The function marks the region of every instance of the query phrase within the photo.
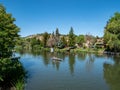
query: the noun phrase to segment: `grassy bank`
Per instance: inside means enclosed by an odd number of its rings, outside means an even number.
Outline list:
[[[95,53],[100,53],[100,54],[104,52],[104,49],[99,49],[87,48],[86,49],[82,48],[70,49],[68,52],[68,48],[61,49],[55,48],[55,52],[66,52],[75,53],[82,52]]]
[[[104,52],[105,49],[103,48],[99,49],[93,48],[81,48],[69,49],[68,47],[66,48],[61,49],[57,48],[54,48],[54,52],[62,52],[60,53],[65,52],[63,53],[67,52],[74,53],[82,52],[95,53],[100,53],[100,54]],[[36,52],[34,51],[38,52],[41,51],[46,51],[50,52],[51,49],[50,48],[46,48],[40,47],[42,48],[36,48],[28,50],[28,49],[17,48],[16,51],[19,51],[17,52],[22,51],[24,50],[25,51],[31,51]]]

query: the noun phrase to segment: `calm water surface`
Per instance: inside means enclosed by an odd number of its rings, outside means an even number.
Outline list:
[[[44,52],[41,52],[37,53],[31,53],[17,54],[21,56],[21,60],[20,60],[27,71],[28,71],[29,77],[26,84],[25,90],[120,90],[120,57],[111,56],[103,55],[88,54],[84,53],[72,54],[66,53],[68,54],[62,53],[52,53]],[[58,57],[62,59],[64,60],[62,61],[53,61],[51,58],[54,56]]]

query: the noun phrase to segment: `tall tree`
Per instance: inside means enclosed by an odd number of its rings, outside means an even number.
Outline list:
[[[60,35],[59,30],[60,29],[56,28],[55,39],[57,48],[59,46],[60,42]]]
[[[104,42],[106,46],[107,50],[114,51],[115,52],[120,51],[120,13],[116,12],[113,17],[111,17],[107,23],[107,24],[104,31]]]
[[[15,23],[14,25],[15,18],[13,18],[11,14],[7,13],[5,7],[2,5],[0,5],[0,58],[6,58],[11,56],[12,55],[12,51],[15,46],[16,40],[19,36],[18,34],[19,30],[18,25],[17,27]]]
[[[52,33],[52,37],[55,37],[54,30]]]
[[[56,33],[55,33],[57,38],[59,38],[60,35],[59,30],[60,29],[56,28]]]
[[[47,42],[49,38],[49,35],[46,31],[43,35],[43,44],[45,48],[47,46]]]
[[[75,45],[75,36],[73,28],[71,26],[69,33],[68,37],[69,35],[69,46],[71,47]]]

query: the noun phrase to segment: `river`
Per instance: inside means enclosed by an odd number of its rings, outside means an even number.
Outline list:
[[[27,81],[25,86],[25,90],[120,90],[120,58],[119,56],[103,55],[96,54],[80,53],[75,54],[65,53],[54,53],[44,52],[40,52],[38,53],[17,53],[16,55],[20,56],[21,57],[20,61],[28,72],[28,76]],[[64,60],[60,61],[52,60],[53,55],[54,56],[62,59]]]

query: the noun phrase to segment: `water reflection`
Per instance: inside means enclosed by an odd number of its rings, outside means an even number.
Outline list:
[[[28,57],[30,56],[34,56],[31,58],[32,62],[36,62],[31,68],[29,64],[30,70],[33,68],[32,70],[36,70],[36,73],[34,73],[32,79],[30,83],[28,83],[28,88],[25,90],[32,90],[36,89],[37,90],[41,90],[40,88],[47,90],[51,89],[52,90],[91,90],[89,89],[94,90],[120,90],[120,86],[119,88],[120,82],[120,57],[104,55],[99,54],[81,53],[76,54],[66,53],[59,53],[55,52],[53,53],[42,51],[38,52],[26,52],[28,53]],[[63,61],[53,61],[51,58],[54,56],[63,59]],[[33,89],[30,88],[31,86],[32,85],[36,87]],[[48,86],[46,87],[45,88],[47,82],[49,82]],[[23,56],[26,53],[22,53]],[[40,84],[36,85],[36,82]],[[37,60],[36,58],[37,56]],[[27,61],[26,63],[28,63]],[[24,59],[24,56],[23,57]],[[25,60],[24,61],[25,63]]]
[[[52,63],[54,68],[57,68],[55,69],[59,71],[60,63],[60,61],[53,61]]]
[[[44,51],[38,51],[40,52],[36,51],[38,52],[34,51],[26,51],[28,52],[24,51],[24,52],[21,53],[23,54],[19,53],[22,55],[26,54],[27,53],[34,56],[35,57],[40,56],[42,59],[45,66],[47,66],[52,63],[54,69],[55,68],[58,72],[60,67],[61,62],[66,62],[65,59],[67,56],[68,58],[68,62],[67,62],[69,66],[69,70],[72,76],[74,74],[74,70],[76,62],[76,60],[81,61],[79,62],[84,61],[85,63],[85,67],[87,71],[93,70],[91,69],[93,68],[96,55],[88,53],[88,54],[80,52],[78,54],[68,53],[58,53],[56,52],[52,53]],[[61,58],[62,59],[64,60],[62,61],[54,61],[50,58],[55,57],[53,56]],[[100,57],[98,54],[97,57]]]
[[[114,56],[113,59],[114,57],[113,61],[114,59],[114,64],[106,63],[104,63],[104,77],[106,81],[109,85],[111,90],[120,90],[120,57]]]
[[[50,60],[50,58],[49,54],[46,52],[42,52],[41,55],[43,59],[44,65],[46,65],[47,66],[50,62],[49,58]]]
[[[86,55],[88,55],[84,52],[79,52],[77,55],[78,60],[83,60],[83,62],[86,58]]]
[[[87,71],[91,71],[94,65],[95,57],[93,54],[88,54],[88,57],[86,61],[86,67]]]
[[[73,54],[69,54],[69,68],[72,75],[73,75],[74,71],[75,61],[75,55]]]

